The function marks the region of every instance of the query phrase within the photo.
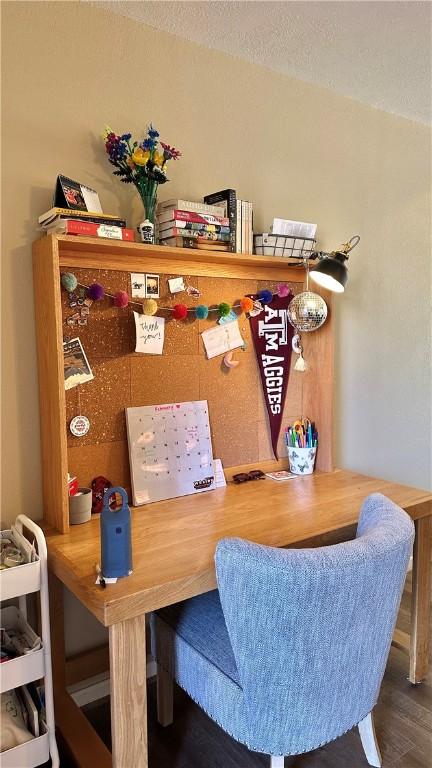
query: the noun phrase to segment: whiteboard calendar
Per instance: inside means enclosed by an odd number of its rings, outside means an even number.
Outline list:
[[[212,447],[209,423],[208,404],[205,400],[201,401],[126,408],[126,416],[133,497],[134,506],[152,502],[210,490],[215,488]]]

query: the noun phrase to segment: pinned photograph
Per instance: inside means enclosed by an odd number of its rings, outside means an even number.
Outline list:
[[[83,348],[79,337],[63,342],[64,364],[65,390],[69,390],[78,385],[92,380],[94,377]]]
[[[160,298],[160,280],[159,275],[155,274],[150,274],[146,273],[145,278],[146,294],[146,298]]]
[[[131,273],[131,295],[133,299],[142,299],[146,298],[146,288],[145,273]]]

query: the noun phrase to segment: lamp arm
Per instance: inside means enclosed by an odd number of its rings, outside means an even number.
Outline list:
[[[312,252],[309,258],[314,259],[322,260],[326,258],[335,258],[342,262],[349,259],[348,253],[356,247],[360,241],[360,235],[353,235],[349,241],[345,243],[337,250],[331,252],[317,251]]]

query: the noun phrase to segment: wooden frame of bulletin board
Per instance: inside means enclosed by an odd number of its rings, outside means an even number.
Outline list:
[[[35,305],[39,379],[44,520],[62,533],[69,530],[67,474],[76,475],[81,486],[88,486],[93,477],[104,474],[114,484],[130,488],[129,464],[124,409],[130,406],[208,399],[214,456],[222,459],[227,478],[240,469],[258,467],[268,470],[287,467],[287,459],[273,460],[268,423],[248,320],[242,315],[238,324],[247,343],[246,351],[236,350],[235,357],[241,362],[237,368],[225,371],[220,358],[206,360],[200,333],[215,322],[215,316],[203,321],[190,317],[185,321],[166,320],[164,354],[160,356],[135,354],[135,327],[131,308],[117,309],[109,299],[92,305],[87,326],[69,327],[64,320],[72,311],[60,283],[61,272],[72,271],[81,283],[101,282],[109,294],[123,289],[130,293],[130,272],[144,272],[160,274],[160,305],[169,306],[184,300],[188,307],[196,303],[215,304],[221,301],[234,302],[244,295],[265,288],[275,289],[277,282],[287,282],[295,294],[304,290],[304,271],[285,258],[200,251],[78,237],[50,235],[33,244]],[[304,355],[311,368],[303,374],[292,369],[297,356],[293,354],[283,421],[284,425],[305,414],[315,422],[320,433],[316,469],[332,471],[333,332],[330,294],[317,287],[330,309],[326,323],[318,331],[303,335]],[[63,339],[79,336],[95,376],[94,380],[66,392],[64,386]],[[184,295],[170,296],[166,278],[183,275],[187,283],[201,290],[199,303]],[[79,413],[89,416],[91,427],[86,437],[74,438],[68,428],[70,420]],[[279,456],[285,456],[282,427]]]

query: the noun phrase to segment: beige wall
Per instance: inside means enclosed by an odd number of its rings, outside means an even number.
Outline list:
[[[36,217],[50,206],[55,177],[59,171],[98,189],[105,211],[125,213],[131,224],[138,222],[140,210],[134,189],[121,185],[111,174],[99,135],[106,121],[119,132],[141,133],[150,119],[169,142],[183,149],[184,157],[172,170],[172,183],[163,189],[163,197],[179,195],[199,199],[205,193],[231,185],[254,204],[256,231],[267,230],[274,215],[318,222],[319,247],[331,248],[358,231],[363,239],[350,260],[350,283],[345,295],[337,298],[336,423],[336,453],[338,465],[424,487],[431,485],[430,429],[430,134],[426,127],[359,104],[341,96],[143,26],[100,9],[76,2],[3,2],[3,292],[3,519],[10,519],[22,511],[36,518],[41,515],[39,428],[31,268],[31,241],[37,236]]]

